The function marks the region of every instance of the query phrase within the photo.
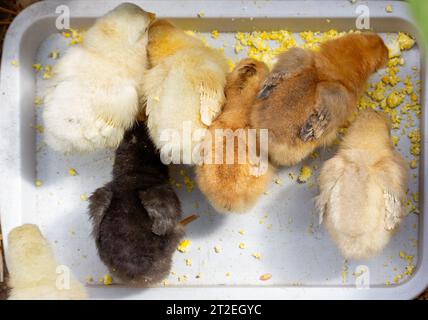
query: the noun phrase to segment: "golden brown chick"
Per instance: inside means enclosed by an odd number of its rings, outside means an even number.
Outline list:
[[[386,245],[405,214],[407,182],[407,165],[399,153],[394,149],[390,134],[389,124],[385,116],[369,109],[362,113],[352,125],[340,146],[337,155],[326,162],[322,168],[319,180],[321,193],[317,199],[317,206],[320,212],[320,221],[324,220],[325,226],[345,258],[350,259],[362,259],[371,257],[379,253]]]
[[[166,20],[158,20],[150,27],[148,48],[149,60],[152,68],[146,73],[145,91],[147,98],[146,113],[148,117],[147,125],[151,137],[157,148],[161,150],[161,154],[170,153],[177,153],[182,157],[180,163],[193,164],[193,160],[188,158],[195,149],[199,147],[206,129],[219,114],[224,102],[224,89],[228,67],[226,59],[220,51],[206,46],[202,40],[189,35]],[[168,134],[177,134],[180,140],[185,140],[184,127],[188,128],[193,139],[188,143],[183,141],[170,141]]]
[[[318,52],[296,48],[291,49],[281,55],[259,94],[251,116],[252,127],[269,129],[269,155],[272,161],[277,164],[287,166],[295,165],[311,153],[318,147],[331,144],[336,137],[337,130],[356,108],[358,100],[370,75],[378,69],[384,66],[388,59],[388,51],[382,40],[378,35],[372,33],[350,34],[337,39],[328,41],[322,44]]]
[[[268,163],[267,154],[264,164],[252,165],[258,161],[251,161],[249,141],[249,131],[250,125],[249,121],[252,104],[262,84],[268,73],[268,68],[264,63],[251,59],[245,59],[240,62],[228,76],[225,90],[226,102],[223,111],[210,127],[205,142],[208,150],[212,151],[207,158],[212,164],[206,162],[196,168],[197,181],[200,188],[214,207],[220,212],[242,212],[251,207],[266,189],[272,177],[273,169]],[[234,142],[232,150],[233,159],[229,163],[226,161],[228,141]],[[221,128],[225,134],[229,129],[229,132],[237,135],[230,135],[229,138],[222,136],[220,141],[215,138],[216,134]],[[216,153],[219,159],[224,161],[220,165],[215,162]],[[241,144],[242,163],[239,159],[239,145]],[[257,148],[256,153],[261,149]]]

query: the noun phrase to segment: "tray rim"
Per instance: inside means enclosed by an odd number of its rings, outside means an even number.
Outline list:
[[[428,219],[424,219],[423,214],[427,209],[424,200],[427,195],[425,172],[427,139],[425,129],[428,119],[425,109],[427,105],[426,95],[428,91],[426,57],[426,52],[421,48],[422,63],[421,68],[421,79],[423,83],[421,98],[422,112],[421,127],[424,137],[420,166],[421,214],[419,218],[419,247],[417,268],[412,277],[398,285],[383,287],[374,287],[369,290],[363,290],[350,287],[325,287],[303,286],[296,287],[266,286],[213,286],[152,288],[145,290],[116,286],[111,289],[91,286],[87,287],[91,297],[95,299],[111,298],[136,299],[265,299],[408,299],[416,296],[428,286]],[[22,91],[19,83],[27,70],[13,67],[11,63],[19,54],[23,36],[33,25],[45,19],[54,19],[55,7],[60,4],[77,5],[88,9],[73,17],[84,18],[95,18],[124,1],[116,0],[104,0],[102,8],[92,1],[76,0],[65,1],[45,0],[29,7],[19,14],[12,23],[5,38],[0,77],[0,105],[3,109],[0,125],[1,132],[5,132],[4,138],[0,140],[0,176],[4,182],[0,186],[0,214],[5,240],[10,230],[26,221],[22,214],[23,205],[20,193],[28,188],[20,175],[24,161],[21,157],[21,141],[22,131],[20,127],[21,111],[20,104]],[[231,1],[167,1],[130,1],[157,12],[166,11],[172,5],[181,4],[175,8],[174,16],[158,16],[172,18],[196,18],[197,13],[204,9],[206,18],[266,18],[265,9],[269,12],[269,18],[350,18],[356,16],[350,14],[349,7],[355,7],[349,2],[333,0],[322,1],[326,4],[319,8],[320,1],[255,1],[267,6],[252,12],[242,10],[241,6],[231,6]],[[360,4],[370,5],[371,18],[394,18],[403,20],[412,27],[419,44],[422,43],[418,29],[413,23],[406,3],[399,1],[365,1]],[[291,10],[300,7],[305,7],[303,11],[298,10],[286,12],[271,9],[285,5]],[[389,4],[393,4],[394,12],[387,15],[383,9]],[[252,10],[253,0],[238,1]],[[330,7],[335,5],[339,7],[333,13]],[[4,241],[4,247],[7,255],[8,243]],[[221,10],[228,3],[228,11]],[[6,214],[16,211],[20,214]]]

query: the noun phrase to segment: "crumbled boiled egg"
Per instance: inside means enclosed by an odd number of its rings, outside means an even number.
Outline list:
[[[260,260],[261,258],[261,254],[259,253],[253,253],[252,255],[255,259]]]
[[[230,57],[229,59],[228,57],[227,62],[229,66],[229,71],[232,71],[235,67],[235,63]]]
[[[72,45],[78,44],[82,42],[83,40],[83,32],[80,32],[79,30],[71,28],[69,30],[62,32],[63,37],[70,39],[70,40],[69,44]]]
[[[378,82],[375,86],[375,90],[373,91],[369,91],[368,94],[370,97],[376,101],[381,101],[385,99],[385,92],[386,88],[384,83],[382,82]]]
[[[389,52],[389,58],[392,58],[397,57],[401,55],[400,45],[397,39],[393,39],[392,41],[387,44],[387,45]]]
[[[41,106],[43,103],[43,102],[42,98],[36,97],[33,102],[35,102],[33,103],[37,106]]]
[[[36,63],[32,65],[32,68],[37,72],[42,70],[43,68],[43,67],[40,63]]]
[[[195,184],[187,174],[185,170],[181,169],[183,170],[180,170],[180,175],[183,177],[185,186],[188,193],[192,192],[195,186]]]
[[[60,52],[56,50],[51,52],[50,51],[49,56],[50,58],[55,60],[59,58],[60,56]]]
[[[393,108],[394,108],[400,105],[404,100],[404,96],[403,94],[396,91],[394,91],[387,97],[386,102],[388,107]]]
[[[178,281],[181,282],[186,282],[188,280],[188,276],[186,275],[180,275],[182,276],[178,276]]]
[[[112,279],[111,275],[107,274],[105,276],[104,274],[103,280],[103,284],[107,286],[112,284],[113,283],[113,279]]]
[[[272,278],[272,274],[268,273],[261,275],[259,279],[262,281],[266,281]]]
[[[192,192],[195,186],[194,180],[193,182],[190,178],[191,177],[186,176],[185,178],[184,176],[184,183],[186,187],[187,192]]]
[[[298,182],[300,183],[304,183],[308,181],[311,178],[312,174],[312,169],[308,166],[303,166],[300,171],[300,174],[298,178]]]
[[[169,281],[168,280],[164,280],[162,283],[163,286],[165,287],[169,286]]]
[[[399,32],[398,36],[398,40],[399,46],[401,50],[408,50],[412,48],[414,46],[415,42],[410,36],[404,33],[400,32]]]
[[[419,129],[414,129],[416,130],[411,131],[408,135],[409,138],[411,143],[410,148],[410,153],[415,156],[419,156],[421,151],[421,134]]]
[[[396,283],[400,282],[405,276],[411,276],[414,272],[415,268],[414,261],[414,257],[415,256],[406,254],[404,251],[400,251],[399,254],[400,259],[401,259],[405,260],[407,265],[406,265],[404,270],[402,273],[395,276],[394,281]],[[394,267],[394,271],[397,271],[396,267],[395,269]]]
[[[240,32],[236,33],[235,37],[237,41],[234,48],[236,53],[238,53],[247,48],[247,56],[264,62],[271,66],[275,58],[279,53],[283,52],[292,47],[298,46],[291,32],[284,30],[280,30],[278,31],[273,31],[269,32],[261,31],[255,31],[250,33]]]
[[[414,160],[411,160],[409,165],[411,169],[413,169],[417,168],[418,164],[418,163],[417,159],[412,159]]]
[[[43,134],[44,132],[44,126],[39,124],[35,126],[36,131],[40,134]]]
[[[406,203],[407,213],[413,213],[417,214],[419,213],[419,209],[414,205],[412,201],[408,199]]]
[[[217,39],[218,39],[219,35],[219,31],[217,30],[213,30],[211,34],[212,38]]]
[[[398,136],[393,135],[392,137],[391,135],[391,139],[392,141],[394,146],[397,146],[399,141],[400,141],[400,137]]]
[[[282,185],[283,183],[282,179],[278,178],[275,178],[274,182],[276,183],[274,184]]]
[[[183,253],[187,252],[187,250],[189,247],[191,243],[191,241],[187,239],[186,239],[182,241],[181,241],[177,249],[178,251]]]
[[[218,245],[214,247],[214,251],[217,253],[221,253],[222,251],[222,247]]]
[[[42,77],[43,80],[47,80],[51,78],[52,78],[53,75],[52,70],[52,66],[50,65],[46,65],[43,69],[44,71]]]

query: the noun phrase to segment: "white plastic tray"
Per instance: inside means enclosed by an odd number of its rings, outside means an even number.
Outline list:
[[[14,227],[29,222],[38,224],[52,244],[60,262],[70,267],[84,283],[87,277],[93,277],[95,283],[87,286],[92,298],[145,299],[235,298],[244,299],[328,298],[349,299],[372,298],[413,298],[428,285],[428,219],[424,219],[425,205],[425,175],[426,71],[425,58],[418,46],[404,53],[407,63],[400,76],[412,75],[412,80],[422,80],[421,104],[424,109],[420,124],[423,136],[422,151],[419,169],[410,171],[417,176],[411,179],[410,192],[419,192],[420,215],[410,214],[396,235],[381,255],[369,261],[344,261],[322,226],[318,226],[318,219],[312,199],[317,193],[316,180],[318,169],[309,183],[298,184],[287,176],[290,171],[297,175],[301,165],[279,172],[282,184],[272,183],[267,193],[249,214],[224,216],[217,213],[208,205],[197,188],[187,193],[179,167],[171,168],[172,177],[183,185],[177,191],[182,201],[184,216],[196,213],[202,217],[188,226],[187,238],[193,241],[187,253],[176,253],[168,287],[132,289],[118,285],[104,286],[96,283],[107,271],[99,260],[90,234],[91,228],[87,213],[87,202],[80,199],[81,195],[90,193],[109,180],[113,153],[108,151],[86,156],[63,156],[45,147],[34,125],[41,124],[40,110],[33,103],[36,93],[36,84],[43,85],[43,81],[32,69],[32,63],[53,64],[57,61],[48,58],[48,53],[53,50],[66,51],[68,41],[55,30],[56,8],[58,4],[67,4],[72,15],[72,27],[83,28],[122,1],[77,1],[43,1],[32,6],[19,15],[10,27],[5,42],[1,71],[0,120],[0,211],[4,236]],[[233,52],[234,32],[255,30],[326,31],[332,28],[342,30],[355,29],[356,4],[344,1],[132,1],[162,17],[169,18],[185,29],[205,33],[209,42],[216,46],[225,46],[225,53],[234,59],[239,59]],[[369,7],[372,28],[386,37],[386,33],[403,31],[419,37],[404,3],[392,1],[363,1]],[[357,289],[355,271],[358,265],[368,266],[370,273],[370,289]],[[393,278],[404,272],[407,262],[399,256],[400,251],[413,256],[416,269],[411,277],[404,276],[396,285]],[[307,159],[304,164],[319,165],[332,154],[333,150],[321,151],[321,159]],[[407,137],[401,137],[398,149],[409,159],[409,143]],[[220,37],[214,41],[208,34],[215,29],[220,31]],[[273,274],[269,281],[260,281],[259,277],[266,273]],[[73,177],[68,174],[69,168],[75,168],[79,174]],[[42,187],[35,188],[36,178],[44,182]],[[252,257],[252,253],[262,253],[261,261]],[[393,5],[393,13],[386,13],[385,6]],[[223,248],[221,254],[214,251],[215,245]],[[187,281],[178,281],[178,276],[187,275]],[[192,259],[192,266],[187,266],[184,259]],[[245,243],[246,249],[239,249],[239,243]],[[191,176],[192,168],[183,168]],[[197,17],[202,11],[206,15],[202,18]],[[416,65],[418,73],[410,69]],[[18,67],[11,63],[18,60]]]

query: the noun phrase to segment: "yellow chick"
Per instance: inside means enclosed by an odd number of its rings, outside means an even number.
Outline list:
[[[87,294],[82,284],[75,279],[66,266],[59,265],[55,259],[53,252],[48,243],[36,225],[26,224],[11,231],[8,237],[9,251],[8,249],[9,284],[11,290],[9,300],[30,300],[35,299],[40,300],[76,300],[87,299]]]
[[[158,20],[150,27],[148,50],[149,58],[152,68],[147,72],[144,85],[147,98],[146,114],[148,118],[147,126],[152,139],[161,152],[166,151],[173,154],[191,155],[193,151],[203,139],[206,129],[220,113],[225,99],[224,90],[228,68],[227,60],[221,52],[205,45],[201,40],[186,33],[165,20]],[[186,125],[192,137],[192,141],[173,141],[167,137],[161,136],[169,133],[177,134],[181,140],[186,138],[183,132]],[[181,161],[187,164],[194,163],[192,159],[186,158]]]
[[[324,221],[324,225],[346,259],[365,259],[375,256],[386,246],[405,214],[407,182],[407,165],[403,158],[394,148],[390,133],[390,127],[386,117],[369,108],[362,112],[352,125],[339,148],[338,154],[326,162],[321,171],[319,182],[321,191],[316,203],[320,213],[320,222]]]
[[[84,40],[81,44],[71,47],[52,70],[46,70],[48,84],[44,99],[45,105],[43,116],[46,128],[45,137],[47,145],[60,152],[86,152],[104,148],[113,148],[118,146],[122,139],[125,131],[133,125],[141,107],[142,87],[147,60],[146,53],[146,46],[148,39],[148,26],[154,19],[154,15],[143,10],[137,6],[129,3],[124,3],[97,20],[87,32]]]

